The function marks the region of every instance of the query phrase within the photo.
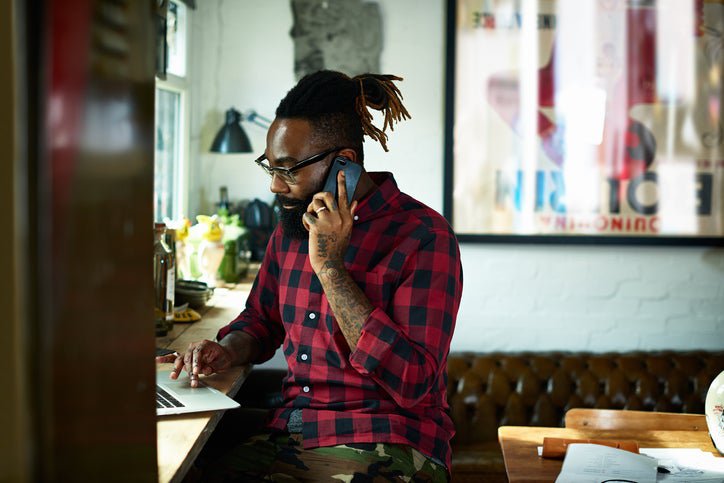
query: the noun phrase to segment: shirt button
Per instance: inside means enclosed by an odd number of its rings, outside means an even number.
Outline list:
[[[308,355],[306,354],[301,354],[301,360],[306,361],[308,359]]]
[[[314,313],[310,313],[309,316],[310,319],[314,319],[316,318],[316,314]]]
[[[353,219],[356,221],[360,218],[359,217],[358,215],[354,215]]]
[[[305,386],[301,389],[303,389],[303,392],[308,393],[310,390],[309,386]]]

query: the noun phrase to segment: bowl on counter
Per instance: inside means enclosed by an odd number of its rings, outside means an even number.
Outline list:
[[[175,286],[175,305],[179,305],[188,304],[188,306],[194,309],[198,309],[204,307],[213,294],[213,289],[203,282],[192,280],[177,280]]]

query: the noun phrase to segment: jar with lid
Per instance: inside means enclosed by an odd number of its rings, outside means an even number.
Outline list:
[[[173,328],[174,312],[175,278],[175,267],[174,258],[172,252],[165,241],[166,227],[164,223],[155,223],[154,228],[154,281],[155,301],[154,306],[155,332],[157,337],[165,336]]]

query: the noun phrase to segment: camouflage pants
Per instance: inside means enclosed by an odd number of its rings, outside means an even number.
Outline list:
[[[302,448],[302,434],[263,433],[252,437],[230,450],[215,462],[205,481],[244,482],[338,482],[352,483],[383,482],[424,482],[445,483],[449,480],[445,467],[432,461],[413,448],[404,445],[371,443],[367,444],[353,444],[307,449]]]

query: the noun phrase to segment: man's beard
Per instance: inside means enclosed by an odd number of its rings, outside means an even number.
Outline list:
[[[322,191],[324,184],[324,180],[320,180],[317,186],[315,186],[310,195],[305,199],[301,200],[284,196],[280,194],[276,194],[276,201],[280,208],[280,223],[282,227],[282,232],[285,237],[293,239],[306,240],[309,238],[309,233],[302,223],[303,216],[307,211],[308,206],[312,203],[314,194]],[[292,208],[288,209],[284,206],[291,206]]]
[[[306,213],[308,205],[312,202],[312,196],[305,200],[300,200],[287,197],[277,194],[276,197],[277,202],[280,207],[280,223],[282,227],[282,232],[285,237],[293,239],[303,240],[308,239],[309,234],[302,222],[302,216]],[[292,206],[292,208],[287,208],[284,206]]]

